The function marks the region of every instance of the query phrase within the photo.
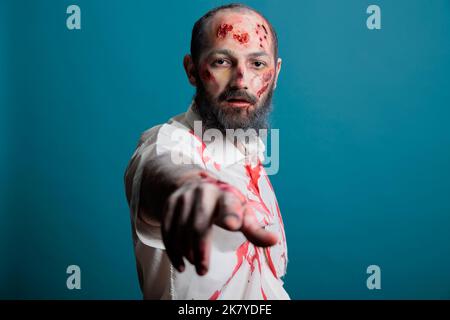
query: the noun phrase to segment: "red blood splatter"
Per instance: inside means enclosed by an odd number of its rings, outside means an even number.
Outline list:
[[[257,93],[258,97],[260,97],[267,89],[269,85],[270,84],[265,84]]]
[[[255,247],[256,253],[256,257],[257,259],[259,272],[261,273],[261,262],[259,254],[259,250],[258,252],[259,248],[257,247]]]
[[[269,267],[273,274],[275,278],[278,278],[277,275],[275,267],[272,259],[270,253],[270,248],[268,247],[264,249],[267,255],[267,259],[269,264]]]
[[[255,266],[255,260],[258,264],[258,269],[261,274],[261,263],[259,254],[259,250],[260,250],[258,247],[254,246],[254,253],[251,257],[249,254],[246,258],[246,259],[250,266],[251,274],[254,272]]]
[[[216,300],[219,296],[224,287],[228,284],[235,275],[238,270],[242,264],[248,252],[248,248],[250,243],[249,241],[245,241],[237,250],[236,252],[237,258],[237,263],[231,275],[224,285],[221,290],[216,290],[213,294],[209,299],[210,300]]]
[[[253,256],[249,257],[251,256],[246,257],[251,269],[251,273],[253,273],[255,268],[255,260],[258,264],[258,269],[261,274],[261,262],[260,258],[259,253],[260,248],[254,246],[254,252]]]
[[[277,212],[278,217],[283,229],[283,240],[285,241],[284,229],[284,225],[281,215],[278,203],[279,202],[275,201]]]
[[[259,203],[255,201],[249,199],[247,200],[252,207],[267,214],[271,214],[271,212],[266,205],[261,196],[260,193],[258,182],[260,177],[260,173],[262,166],[262,165],[259,161],[258,164],[255,168],[253,168],[249,165],[245,165],[246,172],[250,179],[248,186],[247,185],[248,190],[258,197],[259,201]]]
[[[254,214],[254,210],[264,213],[267,218],[268,218],[270,214],[271,216],[273,215],[270,210],[269,210],[265,204],[260,202],[262,200],[257,201],[250,199],[248,199],[247,202],[247,209]],[[267,220],[265,220],[266,225],[268,224]]]
[[[258,97],[260,97],[267,89],[269,85],[270,84],[266,82],[269,82],[273,75],[273,71],[271,70],[267,72],[263,75],[263,80],[265,83],[263,87],[257,92]]]
[[[215,291],[211,297],[210,296],[209,300],[217,300],[220,294],[220,291],[218,290],[216,291]]]
[[[243,33],[241,34],[233,34],[233,38],[239,42],[240,44],[244,44],[248,42],[250,38],[248,33]]]
[[[262,26],[263,27],[262,25],[258,24],[257,23],[256,34],[259,35],[259,28],[260,30]],[[262,36],[259,36],[260,43],[260,47],[263,48],[264,48],[262,41],[263,42]],[[264,36],[265,39],[268,39],[266,38],[268,37]]]
[[[263,28],[265,33],[266,33],[267,36],[268,33],[266,28],[263,24],[262,27]]]
[[[228,32],[232,31],[233,30],[233,26],[228,24],[221,24],[218,29],[217,32],[217,37],[220,38],[225,38]]]
[[[261,285],[261,292],[264,300],[267,300],[267,297]]]
[[[284,226],[284,224],[281,215],[278,203],[276,199],[275,198],[275,203],[277,211],[277,216],[278,214],[279,221],[282,227],[282,231],[283,241],[285,241]],[[267,182],[272,192],[274,193],[274,190],[269,178],[267,174],[264,172]],[[263,169],[265,172],[264,168]]]
[[[213,164],[216,169],[216,170],[220,171],[221,169],[221,167],[219,163],[215,162]]]
[[[254,263],[257,256],[257,254],[252,255],[254,256],[250,256],[250,255],[246,257],[248,264],[249,262],[251,274],[253,273],[255,268],[255,264]],[[256,250],[255,252],[257,252]]]
[[[221,190],[230,192],[232,193],[243,203],[247,200],[245,196],[236,188],[229,184],[222,181],[216,179],[210,176],[203,172],[202,172],[198,175],[206,181],[210,183],[212,183],[219,187]],[[238,211],[242,208],[237,208]]]
[[[263,205],[267,212],[270,212],[264,202],[260,194],[259,190],[258,181],[260,177],[261,171],[262,170],[263,170],[263,174],[267,177],[265,178],[268,179],[267,175],[260,161],[256,167],[252,169],[250,165],[246,165],[247,174],[248,174],[250,178],[250,182],[248,186],[249,190],[253,192],[259,199],[262,205]],[[270,248],[265,248],[265,250],[267,254],[269,265],[269,267],[276,278],[277,278],[277,274],[272,260],[270,254]]]
[[[198,151],[201,157],[204,164],[205,164],[211,159],[203,154],[206,148],[206,144],[197,136],[195,135],[194,130],[190,129],[192,130],[189,131],[201,144],[202,145],[197,147],[197,151]]]
[[[260,177],[261,166],[258,162],[258,166],[257,164],[253,169],[248,163],[245,167],[247,173],[250,178],[250,181],[248,186],[249,190],[253,192],[255,194],[259,194],[259,190],[258,181]]]
[[[211,74],[209,70],[204,70],[202,73],[203,78],[205,81],[214,82],[215,80],[214,76]]]
[[[249,241],[245,241],[236,251],[237,259],[238,260],[236,265],[230,277],[226,282],[225,285],[227,285],[235,275],[238,270],[242,264],[243,260],[244,262],[244,257],[247,255],[250,242]]]
[[[265,175],[270,187],[273,192],[273,188],[263,167],[260,161],[257,166],[253,168],[249,165],[245,166],[247,174],[250,178],[250,181],[247,187],[251,191],[258,197],[260,202],[255,201],[247,198],[238,190],[234,187],[226,183],[209,176],[205,173],[200,173],[201,177],[219,186],[221,189],[233,192],[238,196],[241,201],[246,200],[248,205],[251,209],[256,208],[264,212],[265,211],[271,214],[261,197],[258,182],[260,178],[261,174]],[[208,300],[217,300],[224,289],[234,277],[244,261],[248,261],[252,274],[255,268],[255,259],[258,264],[259,271],[261,274],[261,261],[258,247],[252,245],[255,251],[254,255],[248,256],[250,243],[247,239],[236,251],[237,262],[230,276],[220,290],[216,290]],[[269,248],[265,248],[269,267],[276,278],[277,276],[273,262],[271,257]],[[263,299],[268,300],[266,295],[261,285],[261,292]],[[267,225],[267,223],[265,216],[264,220]],[[249,213],[253,212],[250,209]]]

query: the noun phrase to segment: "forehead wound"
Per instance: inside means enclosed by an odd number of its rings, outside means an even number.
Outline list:
[[[238,43],[244,45],[254,41],[260,47],[264,49],[269,48],[271,39],[268,24],[263,18],[255,14],[231,14],[220,14],[211,21],[210,26],[210,34],[213,39],[217,41],[229,38],[234,40]]]

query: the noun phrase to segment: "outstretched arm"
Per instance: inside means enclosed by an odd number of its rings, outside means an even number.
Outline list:
[[[197,274],[202,275],[208,271],[209,263],[212,224],[215,224],[227,230],[241,232],[253,243],[258,246],[271,246],[277,242],[277,236],[264,230],[258,223],[244,196],[232,186],[219,180],[209,172],[196,165],[174,165],[171,161],[169,154],[163,154],[147,161],[144,165],[140,194],[139,218],[144,221],[155,220],[160,222],[163,241],[169,258],[174,266],[181,272],[185,269],[183,257],[196,266]],[[125,175],[126,190],[128,202],[130,202],[132,183],[139,159],[133,159]]]

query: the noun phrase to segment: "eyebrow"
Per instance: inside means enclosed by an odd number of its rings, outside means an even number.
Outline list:
[[[260,51],[258,52],[252,53],[247,56],[250,57],[255,58],[257,57],[266,56],[270,56],[264,51]]]
[[[213,51],[209,52],[207,56],[210,57],[213,55],[217,54],[221,54],[230,56],[234,56],[234,55],[233,51],[226,49],[218,49],[214,50],[211,50]]]
[[[226,49],[218,49],[211,51],[208,55],[208,57],[211,57],[213,55],[218,54],[222,54],[230,56],[234,56],[234,52],[230,50]],[[268,54],[264,51],[259,51],[257,52],[251,53],[247,55],[247,57],[254,58],[264,56],[268,56]]]

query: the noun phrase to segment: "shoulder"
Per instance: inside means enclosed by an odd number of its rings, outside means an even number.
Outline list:
[[[137,146],[137,148],[142,147],[140,146],[146,145],[157,142],[162,137],[160,136],[165,136],[170,135],[176,130],[182,130],[185,125],[184,122],[185,112],[169,119],[167,122],[156,125],[147,129],[141,133]],[[187,131],[187,126],[186,129]]]
[[[196,158],[198,152],[202,147],[202,140],[194,134],[194,132],[185,119],[185,113],[170,118],[166,123],[157,125],[146,130],[141,135],[137,147],[137,152],[139,153],[145,150],[153,150],[152,154],[159,155],[168,152],[175,152],[189,158]]]

